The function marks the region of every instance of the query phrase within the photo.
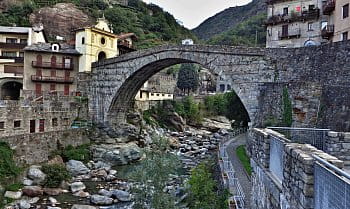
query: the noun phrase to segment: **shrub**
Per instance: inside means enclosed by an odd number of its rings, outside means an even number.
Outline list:
[[[84,144],[86,145],[82,145],[75,147],[74,147],[71,145],[70,145],[65,148],[64,149],[61,154],[64,160],[64,161],[75,160],[86,162],[89,162],[87,161],[91,160],[91,154],[89,148],[89,144]]]
[[[246,151],[245,146],[243,145],[241,145],[237,147],[236,152],[236,153],[244,168],[249,175],[251,175],[252,171],[252,169],[250,163],[250,159],[247,154]]]
[[[12,178],[18,176],[21,170],[19,167],[17,167],[13,159],[13,156],[14,152],[7,143],[3,142],[0,142],[0,180],[4,180],[4,178]]]
[[[6,192],[7,191],[17,191],[21,189],[22,187],[23,189],[23,184],[19,183],[16,183],[8,185],[5,187]]]
[[[52,164],[54,165],[43,165],[42,167],[42,171],[47,175],[46,177],[45,186],[51,188],[55,188],[59,186],[63,180],[67,180],[70,179],[70,175],[65,167],[61,165],[57,164]]]

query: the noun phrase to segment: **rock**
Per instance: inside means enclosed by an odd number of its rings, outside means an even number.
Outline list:
[[[76,204],[72,206],[71,209],[99,209],[97,207],[88,205],[80,205]]]
[[[24,200],[20,200],[19,204],[19,208],[22,209],[28,209],[32,206],[31,205],[28,201]]]
[[[109,171],[111,168],[112,167],[108,164],[101,161],[97,161],[99,162],[94,163],[94,168],[97,169],[103,169],[107,171]]]
[[[100,195],[92,195],[91,197],[90,195],[90,200],[93,204],[100,205],[111,205],[113,203],[113,199],[111,198]]]
[[[43,190],[45,194],[52,196],[56,196],[62,193],[62,189],[58,188],[44,188]]]
[[[83,175],[89,173],[90,171],[81,161],[71,160],[66,163],[67,169],[73,176]]]
[[[100,177],[101,178],[105,178],[108,174],[105,170],[101,169],[102,170],[97,170],[92,172],[92,176]]]
[[[50,203],[51,203],[52,206],[54,206],[59,202],[55,199],[56,198],[50,197],[48,198]]]
[[[226,121],[225,123],[217,121],[218,120],[213,120],[206,118],[204,118],[202,124],[202,128],[203,128],[209,131],[214,133],[219,131],[221,129],[231,129],[231,125],[229,121]]]
[[[47,209],[62,209],[59,207],[55,207],[47,206]]]
[[[26,178],[24,178],[23,182],[22,182],[24,186],[29,186],[33,185],[34,182],[30,179]]]
[[[74,193],[78,191],[84,190],[86,187],[84,184],[85,183],[79,182],[75,182],[71,184],[70,187],[72,192]]]
[[[129,201],[131,200],[131,196],[130,193],[126,192],[127,191],[117,190],[112,190],[111,193],[112,191],[112,196],[113,198],[117,198],[120,201]]]
[[[178,139],[174,137],[170,137],[169,139],[168,137],[170,146],[171,147],[175,149],[178,149],[180,146],[179,140]]]
[[[22,192],[22,191],[15,192],[11,191],[6,191],[4,195],[4,197],[6,197],[12,199],[19,199],[21,198],[23,193]]]
[[[63,160],[61,156],[58,155],[56,156],[47,162],[47,164],[52,165],[56,164],[64,166],[65,165]]]
[[[46,174],[41,171],[38,166],[31,166],[28,171],[27,176],[32,180],[35,185],[41,185],[45,182],[46,176]]]
[[[113,191],[104,190],[106,189],[103,189],[99,190],[98,194],[108,197],[111,197],[113,193],[111,192]]]
[[[42,196],[43,194],[43,189],[41,187],[37,186],[25,186],[22,190],[23,194],[29,197],[33,197]]]
[[[38,202],[40,199],[39,197],[35,197],[28,200],[30,201],[27,201],[31,204],[34,204]]]
[[[82,191],[77,191],[79,192],[73,193],[73,196],[82,197],[80,198],[85,198],[90,196],[90,193]]]
[[[116,175],[117,173],[117,171],[115,170],[110,170],[109,173],[109,175]]]

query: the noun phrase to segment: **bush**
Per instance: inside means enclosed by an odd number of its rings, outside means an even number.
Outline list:
[[[250,164],[250,160],[246,152],[245,146],[243,145],[241,145],[237,147],[236,152],[237,155],[243,166],[248,174],[251,175],[252,171],[251,165]]]
[[[21,170],[19,167],[17,167],[13,159],[13,156],[14,152],[7,143],[3,142],[0,142],[0,180],[4,182],[5,178],[13,178],[18,176]]]
[[[61,154],[64,161],[75,160],[86,162],[90,161],[91,159],[91,154],[89,148],[90,145],[89,144],[85,144],[80,146],[74,147],[71,145],[70,145],[65,148],[64,149]]]
[[[17,191],[21,189],[22,187],[23,189],[23,184],[19,183],[13,183],[15,184],[11,184],[5,187],[5,190],[8,191]]]
[[[63,180],[67,180],[70,179],[70,175],[65,167],[61,165],[57,164],[52,164],[54,165],[43,165],[42,167],[42,171],[47,175],[46,177],[45,186],[51,188],[55,188],[59,186]]]

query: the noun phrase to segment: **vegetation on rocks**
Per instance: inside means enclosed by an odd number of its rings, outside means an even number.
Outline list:
[[[21,170],[15,163],[13,159],[14,152],[7,143],[3,142],[0,142],[0,183],[3,182],[7,182],[7,180],[18,176],[20,174]]]
[[[89,148],[90,144],[85,144],[75,147],[74,147],[71,145],[68,146],[61,151],[60,154],[62,157],[64,161],[75,160],[86,162],[87,162],[92,159],[91,154]]]
[[[65,166],[57,164],[54,164],[50,165],[44,165],[42,166],[42,170],[46,175],[46,180],[44,185],[47,187],[52,188],[54,188],[59,187],[59,186],[63,180],[67,180],[70,179],[70,175]]]
[[[203,112],[201,106],[201,104],[196,103],[193,97],[191,96],[189,96],[184,98],[183,97],[182,101],[174,101],[173,104],[174,107],[176,112],[181,116],[186,119],[186,121],[192,124],[200,124],[203,118]]]
[[[288,92],[288,88],[286,87],[284,88],[283,89],[282,98],[283,104],[283,108],[282,121],[284,126],[291,127],[292,125],[292,105],[290,97]]]
[[[247,154],[246,151],[246,150],[244,145],[239,145],[241,146],[238,146],[236,150],[236,154],[241,162],[244,168],[248,174],[249,175],[251,175],[252,171],[252,169],[250,163],[250,159]]]

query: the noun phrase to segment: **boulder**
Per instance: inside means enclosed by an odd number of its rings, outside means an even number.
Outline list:
[[[74,193],[78,191],[84,190],[86,187],[84,184],[85,183],[79,182],[75,182],[71,184],[70,187],[72,192]]]
[[[220,122],[215,120],[207,119],[209,118],[204,118],[202,124],[202,128],[203,128],[209,131],[214,133],[219,131],[221,129],[231,129],[231,124],[229,122],[227,123]]]
[[[50,197],[48,198],[50,203],[51,203],[52,206],[54,206],[59,202],[55,199],[56,198]]]
[[[131,200],[131,196],[130,193],[127,192],[122,190],[113,190],[111,191],[112,193],[112,197],[118,199],[120,201],[129,201]]]
[[[43,194],[43,189],[41,187],[37,186],[25,186],[22,190],[23,194],[27,196],[32,197],[42,196]]]
[[[31,205],[28,201],[24,200],[20,200],[18,206],[19,204],[19,208],[22,209],[28,209],[32,206]]]
[[[98,194],[108,197],[112,197],[112,193],[113,195],[112,191],[104,190],[106,189],[103,189],[99,190]]]
[[[71,209],[99,209],[97,207],[89,205],[80,205],[76,204],[72,206]]]
[[[24,184],[22,185],[29,186],[33,185],[33,180],[26,178],[25,177],[22,183]]]
[[[11,191],[6,191],[4,195],[4,197],[6,197],[12,199],[20,199],[22,196],[22,191],[15,192]]]
[[[63,192],[62,189],[58,188],[44,188],[43,190],[45,194],[52,196],[56,196],[62,193]]]
[[[112,167],[108,164],[101,161],[97,161],[99,162],[94,163],[94,168],[97,169],[103,169],[107,171],[109,171],[111,168]]]
[[[35,166],[31,166],[29,169],[27,174],[28,178],[30,178],[33,182],[33,184],[37,185],[41,185],[45,182],[46,176],[46,174],[41,171],[40,168],[41,167]]]
[[[124,165],[129,164],[129,163],[140,159],[142,155],[140,147],[138,147],[135,143],[131,142],[126,144],[108,145],[104,144],[100,145],[95,145],[91,146],[92,155],[94,161],[101,161],[110,165]]]
[[[89,173],[90,171],[81,161],[71,160],[66,163],[67,169],[73,176],[83,175]]]
[[[31,204],[34,204],[38,202],[40,199],[39,197],[35,197],[28,200],[30,201],[27,201]]]
[[[81,190],[82,191],[79,191],[75,193],[73,193],[73,196],[84,198],[88,197],[91,195],[87,192],[85,192]]]
[[[113,203],[113,199],[111,198],[100,195],[94,195],[90,196],[90,199],[91,203],[98,205],[111,205]]]

